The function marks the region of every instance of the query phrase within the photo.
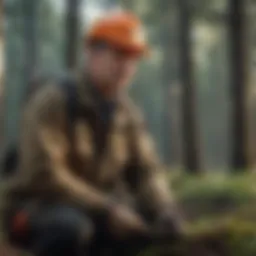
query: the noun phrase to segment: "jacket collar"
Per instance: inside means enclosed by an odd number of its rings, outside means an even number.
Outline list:
[[[100,108],[101,105],[105,103],[106,104],[115,104],[117,108],[119,107],[123,107],[124,100],[126,97],[125,93],[121,94],[116,100],[112,102],[108,102],[101,94],[90,79],[89,80],[89,76],[85,73],[83,73],[78,76],[78,84],[77,82],[78,88],[78,99],[81,106],[92,108],[96,108],[94,109]]]

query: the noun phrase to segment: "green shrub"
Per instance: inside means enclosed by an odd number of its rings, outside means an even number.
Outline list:
[[[200,177],[187,175],[180,172],[173,172],[170,178],[172,188],[179,202],[182,206],[188,219],[187,234],[191,241],[197,241],[203,245],[211,247],[213,241],[220,244],[221,248],[216,255],[235,256],[256,256],[256,250],[256,174],[233,175],[214,173],[208,174]],[[179,256],[194,255],[192,250],[188,249],[181,253],[177,254]],[[152,249],[142,254],[147,256],[160,255]],[[186,245],[182,245],[181,248],[186,248]],[[163,251],[169,251],[164,248]],[[170,253],[172,256],[176,254]],[[163,254],[168,256],[168,253]]]
[[[246,175],[241,175],[213,174],[209,174],[200,177],[187,175],[180,173],[175,173],[171,175],[171,185],[178,200],[184,209],[188,216],[197,217],[201,217],[205,215],[211,215],[228,213],[241,208],[254,205],[256,202],[256,174]]]

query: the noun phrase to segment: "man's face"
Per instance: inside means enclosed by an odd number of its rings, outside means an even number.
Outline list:
[[[134,76],[137,70],[138,62],[138,58],[133,55],[120,51],[110,48],[105,48],[101,49],[88,49],[88,70],[89,74],[97,86],[101,89],[106,91],[112,94],[116,94],[130,83]]]

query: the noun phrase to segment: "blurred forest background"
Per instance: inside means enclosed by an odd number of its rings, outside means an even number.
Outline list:
[[[152,49],[151,57],[142,63],[140,71],[132,88],[132,95],[144,110],[150,128],[157,141],[158,148],[164,161],[172,167],[187,168],[191,171],[208,170],[227,170],[229,166],[241,169],[254,166],[256,157],[256,120],[255,116],[256,106],[255,102],[256,92],[254,84],[255,54],[255,20],[256,6],[255,1],[244,0],[237,6],[232,4],[239,1],[223,0],[195,1],[153,0],[149,2],[145,0],[70,0],[50,0],[36,1],[6,0],[4,24],[6,46],[5,51],[6,63],[4,81],[5,88],[4,114],[4,144],[14,140],[17,135],[19,118],[21,107],[29,90],[29,80],[34,76],[64,72],[68,68],[74,68],[83,62],[83,36],[93,20],[109,9],[125,7],[139,14],[145,24]]]
[[[256,89],[255,85],[256,45],[256,1],[251,0],[109,0],[4,0],[4,16],[0,32],[0,57],[5,56],[5,62],[0,63],[1,87],[0,95],[1,105],[1,148],[15,141],[18,135],[20,114],[27,95],[35,84],[30,82],[35,76],[59,74],[83,65],[83,37],[85,32],[96,18],[110,10],[124,8],[132,10],[142,18],[146,27],[151,49],[151,56],[143,61],[138,74],[131,88],[131,93],[135,100],[144,110],[149,128],[155,137],[158,149],[163,160],[170,167],[172,184],[175,192],[189,220],[196,221],[197,227],[210,222],[210,226],[215,226],[215,218],[218,224],[223,220],[235,218],[235,228],[250,226],[248,233],[240,238],[238,234],[232,241],[233,251],[228,255],[251,256],[256,255],[256,230],[254,224],[256,217],[256,193],[254,168],[256,163]],[[176,170],[185,170],[185,174],[181,174]],[[209,175],[200,175],[207,172]],[[250,223],[244,226],[245,221]]]

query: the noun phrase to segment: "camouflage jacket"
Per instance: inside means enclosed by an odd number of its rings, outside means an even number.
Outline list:
[[[98,99],[84,80],[80,79],[77,84],[79,106],[82,114],[77,117],[74,124],[72,137],[68,133],[68,121],[65,104],[65,95],[59,87],[53,84],[49,84],[43,87],[28,103],[23,116],[19,150],[21,159],[20,168],[16,181],[8,188],[8,194],[12,200],[20,200],[24,198],[65,201],[93,209],[103,209],[107,206],[109,199],[114,197],[128,203],[137,203],[144,207],[155,212],[168,205],[171,199],[168,182],[164,171],[156,153],[152,139],[145,127],[143,119],[138,109],[126,95],[121,95],[110,124],[107,128],[99,122],[100,118]]]

